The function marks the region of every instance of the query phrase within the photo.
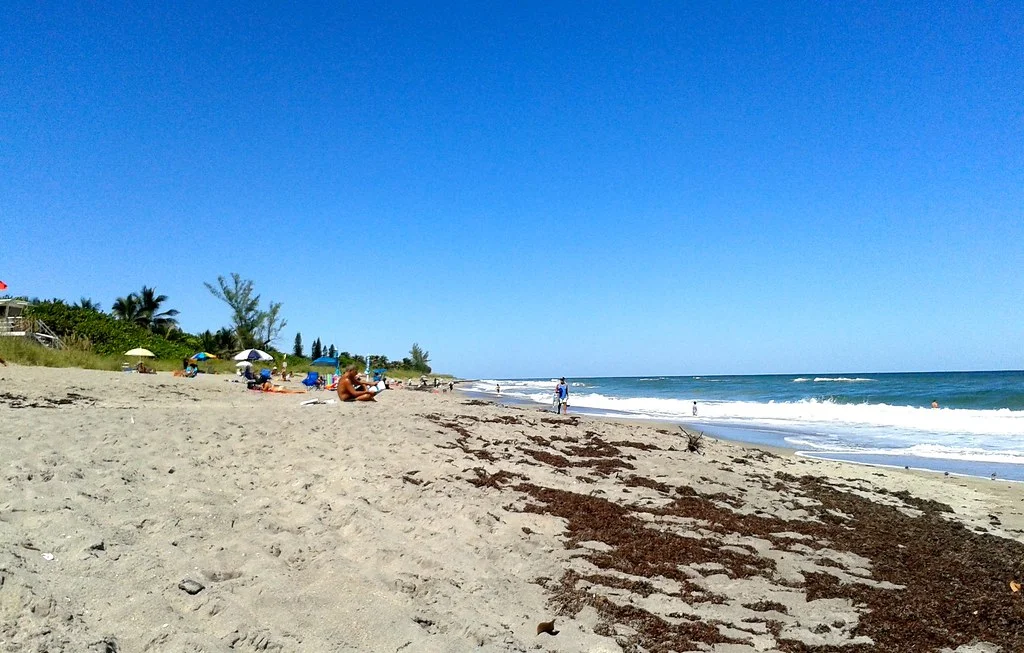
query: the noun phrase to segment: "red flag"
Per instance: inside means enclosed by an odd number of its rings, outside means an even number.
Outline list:
[[[0,281],[0,290],[5,290],[7,289],[7,285],[2,281]]]

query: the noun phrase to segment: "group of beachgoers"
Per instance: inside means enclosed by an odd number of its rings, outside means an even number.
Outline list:
[[[357,367],[353,365],[347,368],[336,380],[336,391],[340,401],[374,401],[377,394],[391,387],[386,378],[382,377],[378,380],[366,380],[359,376]],[[273,374],[256,376],[248,366],[243,373],[246,380],[248,389],[265,392],[280,393],[301,393],[305,390],[290,389],[275,385],[273,381]],[[320,382],[323,377],[317,377],[316,389],[324,389],[324,385]],[[282,375],[282,380],[289,380]]]

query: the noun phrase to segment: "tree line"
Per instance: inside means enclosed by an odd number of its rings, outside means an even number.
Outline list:
[[[83,296],[77,304],[68,304],[58,297],[51,300],[30,299],[29,315],[42,320],[61,337],[72,339],[78,347],[102,354],[118,354],[131,347],[145,346],[161,357],[182,357],[203,350],[223,358],[243,349],[256,348],[280,355],[274,344],[287,322],[281,314],[282,302],[263,302],[252,282],[233,272],[229,279],[219,275],[215,284],[203,283],[211,294],[224,302],[230,309],[230,324],[215,331],[207,330],[195,335],[182,331],[178,323],[179,310],[166,307],[168,297],[145,285],[140,290],[115,299],[108,314],[103,312],[101,304]],[[429,353],[414,342],[408,356],[400,360],[390,360],[384,355],[371,355],[369,361],[371,366],[392,369],[407,369],[430,374]],[[337,357],[341,365],[356,364],[364,367],[368,358],[337,350],[334,344],[325,348],[318,337],[311,347],[310,360],[324,356]],[[304,360],[301,332],[295,338],[292,355]]]
[[[429,364],[429,353],[421,348],[418,343],[413,343],[409,356],[399,360],[390,360],[387,356],[379,355],[370,355],[369,362],[371,368],[400,369],[416,371],[426,374],[431,373],[432,369]],[[360,367],[366,366],[368,360],[365,356],[337,350],[333,343],[325,348],[321,342],[320,338],[315,338],[310,350],[310,360],[314,360],[324,357],[337,358],[339,366],[343,367],[354,364]],[[293,345],[292,354],[296,357],[305,358],[301,333],[297,333]]]

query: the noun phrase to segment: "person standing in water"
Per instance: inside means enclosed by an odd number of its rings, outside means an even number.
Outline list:
[[[692,412],[692,416],[697,416],[698,410],[696,401],[693,401]]]
[[[497,394],[500,394],[500,384],[496,384],[496,390]]]
[[[558,413],[563,414],[567,414],[568,402],[568,387],[564,377],[562,377],[559,383],[556,387],[556,393],[558,397]]]

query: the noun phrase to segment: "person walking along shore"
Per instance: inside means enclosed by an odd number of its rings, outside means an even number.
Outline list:
[[[558,404],[556,412],[560,414],[567,414],[568,404],[568,387],[564,377],[562,377],[558,385],[556,386],[555,393],[558,399]]]

